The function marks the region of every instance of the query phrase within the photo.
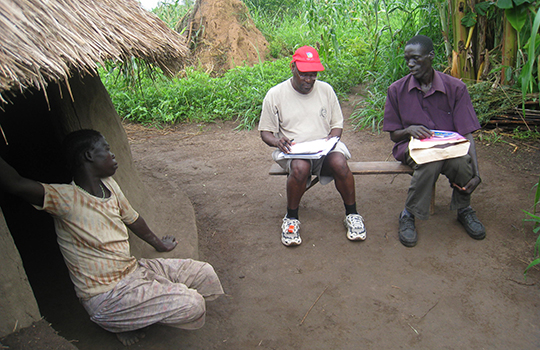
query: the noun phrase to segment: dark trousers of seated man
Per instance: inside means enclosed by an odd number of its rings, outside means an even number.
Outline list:
[[[414,170],[405,206],[406,210],[417,218],[426,221],[429,217],[429,211],[433,187],[440,174],[444,174],[448,179],[450,184],[454,183],[460,186],[465,186],[473,176],[472,162],[471,158],[468,154],[461,157],[421,164],[417,164],[410,156],[408,151],[406,154],[406,163]],[[462,193],[453,187],[452,197],[450,207],[451,210],[458,210],[469,206],[471,195]]]

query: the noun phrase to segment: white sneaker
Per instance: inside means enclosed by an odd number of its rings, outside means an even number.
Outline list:
[[[347,229],[347,238],[352,241],[365,240],[366,238],[366,234],[365,227],[363,221],[363,217],[358,214],[350,214],[345,217],[344,225]]]
[[[296,246],[301,244],[302,242],[301,238],[299,234],[300,222],[298,219],[288,218],[286,216],[283,218],[282,229],[281,240],[284,246]]]

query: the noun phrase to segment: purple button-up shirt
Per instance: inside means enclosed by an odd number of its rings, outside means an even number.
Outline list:
[[[404,129],[412,125],[422,125],[433,130],[441,130],[454,131],[464,135],[472,132],[480,128],[466,85],[458,79],[434,70],[434,75],[431,89],[425,95],[421,89],[419,82],[410,74],[395,82],[389,87],[384,112],[383,131],[391,132]],[[403,161],[408,147],[409,140],[403,140],[394,144],[393,153],[396,160]]]

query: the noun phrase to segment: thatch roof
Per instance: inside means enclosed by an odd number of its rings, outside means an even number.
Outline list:
[[[0,101],[5,102],[5,92],[14,89],[23,90],[32,86],[42,90],[51,81],[57,82],[65,80],[75,72],[94,74],[97,64],[103,64],[107,60],[127,60],[134,56],[154,64],[169,72],[174,71],[180,64],[187,51],[183,37],[169,28],[153,14],[144,10],[136,0],[0,0]]]

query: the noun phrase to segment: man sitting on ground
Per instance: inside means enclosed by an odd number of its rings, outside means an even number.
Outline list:
[[[106,330],[117,334],[118,339],[125,345],[134,344],[142,335],[139,330],[152,324],[159,323],[183,329],[197,329],[204,325],[206,312],[205,301],[214,299],[223,293],[220,281],[210,264],[189,259],[137,259],[131,256],[127,228],[160,252],[168,252],[176,247],[177,241],[173,236],[156,237],[144,220],[132,207],[113,178],[118,165],[105,138],[96,130],[80,130],[67,135],[63,145],[68,163],[71,167],[73,180],[70,184],[44,184],[22,177],[0,157],[0,190],[11,193],[27,201],[40,210],[44,210],[53,216],[59,245],[77,294],[92,320]]]
[[[288,172],[287,187],[287,211],[282,223],[281,241],[286,246],[300,245],[302,241],[299,232],[300,224],[298,212],[300,201],[306,189],[310,184],[312,175],[317,176],[323,185],[335,180],[335,185],[344,202],[346,213],[344,223],[347,229],[347,238],[352,241],[365,240],[366,236],[363,219],[357,212],[356,203],[354,178],[347,164],[350,154],[346,146],[340,140],[328,155],[320,159],[282,159],[278,156],[281,152],[288,153],[293,141],[302,142],[341,136],[343,128],[343,115],[335,92],[329,84],[317,80],[317,73],[324,70],[316,50],[308,46],[304,46],[295,51],[291,64],[292,77],[270,89],[265,97],[258,129],[263,141],[270,146],[276,148],[272,155],[273,159]]]

